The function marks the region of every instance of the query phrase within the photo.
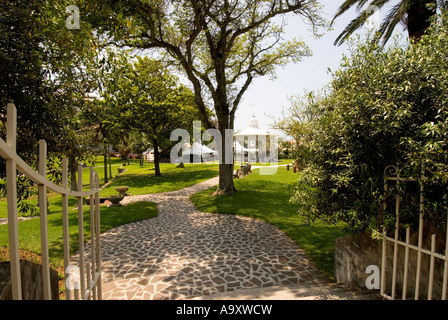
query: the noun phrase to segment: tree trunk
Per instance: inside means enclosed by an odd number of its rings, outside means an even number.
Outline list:
[[[227,195],[234,194],[236,191],[233,181],[233,171],[234,167],[233,164],[220,164],[219,167],[219,183],[218,188],[215,192],[214,195]]]
[[[76,157],[72,154],[74,153],[70,152],[69,157],[69,163],[68,167],[70,172],[70,189],[74,191],[78,191],[77,188],[77,175],[76,177],[77,171],[77,166]]]
[[[108,144],[104,143],[104,183],[107,183],[108,181],[108,176],[107,159],[107,145]]]
[[[112,174],[111,161],[111,154],[112,153],[108,152],[108,156],[109,168],[109,176],[111,180],[113,178]]]
[[[225,129],[229,129],[229,115],[228,113],[218,113],[218,123],[219,130],[221,134],[222,139],[222,143],[220,156],[219,173],[219,181],[218,188],[213,195],[225,195],[234,194],[236,191],[233,180],[233,171],[234,167],[233,160],[233,151],[231,154],[231,159],[226,159],[226,147],[233,149],[233,141],[227,141]],[[230,125],[233,128],[233,118]],[[226,143],[230,143],[229,147]]]
[[[407,13],[407,19],[406,23],[408,31],[409,38],[415,41],[419,40],[424,34],[426,30],[430,25],[430,17],[435,13],[426,7],[426,3],[420,3],[422,2],[413,4],[408,10]]]
[[[155,176],[161,176],[160,167],[159,165],[160,161],[160,156],[158,148],[158,144],[157,141],[153,141],[154,151],[154,160],[155,172]]]

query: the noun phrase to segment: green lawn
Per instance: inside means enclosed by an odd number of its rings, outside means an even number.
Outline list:
[[[87,187],[90,181],[90,169],[89,167],[93,165],[94,167],[94,171],[98,172],[100,185],[101,187],[104,183],[104,157],[102,156],[97,156],[92,164],[90,161],[85,164],[88,166],[83,168],[83,184],[86,188]],[[123,161],[119,158],[113,157],[111,157],[111,170],[114,177],[118,173],[117,168],[121,166]],[[109,175],[109,164],[107,170],[108,173],[108,177]],[[139,161],[140,160],[130,160],[134,162]],[[110,176],[109,179],[110,181]]]
[[[324,273],[328,278],[333,279],[334,269],[334,242],[335,238],[346,235],[343,224],[329,225],[319,222],[308,225],[304,224],[304,219],[297,211],[297,207],[289,201],[297,175],[283,167],[279,167],[275,175],[259,175],[259,169],[253,169],[253,173],[242,179],[235,180],[235,186],[238,192],[229,196],[211,196],[215,188],[209,189],[193,195],[191,199],[198,209],[204,212],[231,214],[237,214],[263,220],[276,226],[292,238],[307,254],[310,258]]]
[[[103,189],[100,193],[101,196],[106,196],[116,194],[115,187],[120,186],[128,186],[131,188],[127,191],[132,195],[136,195],[152,193],[158,193],[176,190],[193,185],[212,178],[218,176],[219,165],[215,164],[185,164],[185,168],[177,168],[177,164],[165,163],[160,163],[161,177],[156,177],[154,173],[154,163],[145,163],[142,169],[136,160],[129,165],[124,167],[128,170],[113,180],[113,182]],[[115,168],[114,176],[118,172]]]
[[[295,160],[289,159],[279,159],[278,162],[269,162],[265,163],[259,162],[252,162],[251,165],[254,166],[273,166],[280,165],[293,164],[291,163]],[[237,167],[238,166],[242,164],[246,164],[248,162],[242,162],[237,159],[236,159],[234,163]]]

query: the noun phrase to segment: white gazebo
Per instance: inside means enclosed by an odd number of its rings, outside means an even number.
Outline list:
[[[241,132],[234,134],[235,141],[234,142],[234,149],[236,156],[236,161],[244,162],[245,161],[256,162],[260,159],[258,157],[262,154],[266,155],[267,148],[268,148],[267,144],[268,136],[273,135],[266,131],[259,129],[258,125],[258,121],[254,115],[249,119],[249,125],[247,129]]]

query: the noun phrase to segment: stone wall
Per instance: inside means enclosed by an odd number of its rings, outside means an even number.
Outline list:
[[[366,268],[370,265],[378,266],[381,271],[382,242],[377,240],[373,240],[369,235],[363,234],[361,235],[354,235],[337,238],[335,242],[335,277],[337,282],[359,287],[366,288],[366,280],[372,273],[366,273]],[[414,250],[409,250],[409,256],[407,290],[407,297],[413,299],[415,294],[415,286],[417,258],[418,253]],[[428,294],[429,273],[430,259],[428,255],[422,253],[421,266],[420,299],[426,299]],[[433,299],[440,299],[442,291],[442,287],[444,263],[441,259],[435,258],[435,265],[434,276]],[[396,288],[397,294],[397,298],[401,298],[402,293],[403,283],[405,248],[399,245],[398,247],[397,280]],[[387,252],[386,279],[387,289],[386,293],[390,294],[392,279],[392,268],[394,244],[388,241]],[[439,241],[437,247],[440,249],[443,237],[438,236]],[[427,243],[422,247],[429,247]]]
[[[366,274],[366,270],[367,266],[372,265],[381,266],[381,243],[373,240],[366,235],[353,235],[337,238],[335,241],[335,278],[338,283],[342,283],[362,288],[366,288],[366,281],[369,274]]]
[[[43,289],[42,265],[25,260],[21,260],[21,264],[22,296],[22,300],[44,300]],[[6,262],[0,262],[0,300],[12,300],[12,290],[10,274],[10,261]],[[57,270],[50,269],[51,292],[53,300],[59,300],[58,275]]]

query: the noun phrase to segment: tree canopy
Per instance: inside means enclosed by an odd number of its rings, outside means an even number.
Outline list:
[[[192,91],[183,85],[179,85],[177,77],[173,76],[160,61],[138,56],[136,61],[132,63],[114,84],[115,91],[113,93],[120,103],[113,103],[117,109],[116,121],[120,122],[120,126],[127,128],[131,132],[135,132],[144,136],[151,142],[154,152],[155,176],[161,175],[159,164],[160,160],[159,148],[165,151],[172,145],[169,139],[172,131],[178,128],[184,128],[192,127],[192,122],[199,116],[199,112],[194,106],[194,99]]]
[[[96,21],[99,31],[113,43],[119,46],[128,46],[136,48],[159,50],[184,72],[192,87],[196,106],[200,112],[203,125],[207,128],[213,126],[209,119],[208,104],[212,103],[218,122],[218,128],[222,135],[226,129],[233,129],[234,116],[243,96],[255,77],[273,75],[276,68],[299,60],[310,53],[303,41],[295,39],[288,41],[283,39],[287,14],[294,14],[305,19],[314,31],[323,24],[318,12],[319,6],[317,1],[259,1],[198,0],[178,1],[151,1],[131,0],[126,2],[114,1],[92,1],[91,10],[106,12],[102,19]],[[219,190],[223,193],[233,193],[233,164],[226,164],[225,153],[226,144],[222,142]]]
[[[17,151],[20,156],[31,165],[37,165],[37,141],[44,138],[48,143],[48,149],[51,159],[65,155],[71,159],[71,167],[73,167],[74,159],[84,157],[85,151],[80,151],[82,137],[75,134],[77,124],[74,120],[74,115],[84,102],[84,94],[95,87],[95,80],[88,71],[95,63],[95,40],[88,23],[83,23],[80,30],[71,30],[66,27],[66,8],[69,4],[67,0],[57,0],[47,1],[43,0],[29,1],[19,0],[15,1],[5,0],[0,5],[0,135],[4,136],[4,124],[6,120],[6,104],[12,102],[16,105],[18,121]],[[0,178],[5,176],[4,161],[0,158]]]

